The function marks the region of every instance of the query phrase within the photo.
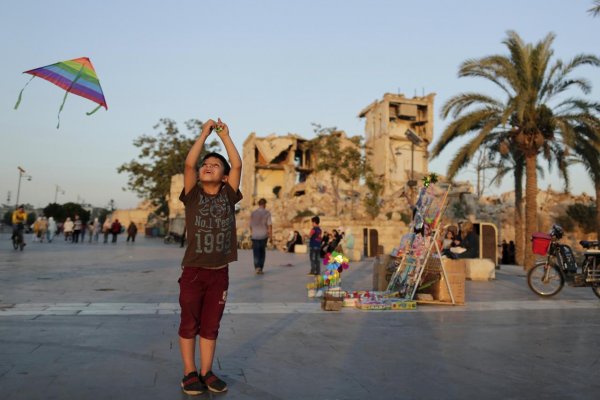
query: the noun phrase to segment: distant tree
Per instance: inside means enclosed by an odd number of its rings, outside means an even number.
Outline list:
[[[380,197],[384,186],[380,179],[372,174],[370,170],[366,172],[365,180],[365,184],[368,190],[368,191],[364,200],[364,204],[367,212],[370,216],[374,218],[378,216],[381,208],[381,199]]]
[[[34,211],[27,213],[27,217],[26,224],[31,226],[31,225],[35,224],[34,223],[37,219],[37,215]]]
[[[153,128],[159,132],[155,135],[142,135],[134,140],[133,145],[141,150],[138,158],[122,165],[117,168],[118,173],[129,173],[127,188],[137,193],[139,197],[151,200],[155,206],[160,206],[159,211],[168,214],[167,197],[169,193],[172,175],[183,174],[185,158],[191,147],[201,132],[202,122],[195,119],[188,120],[185,124],[189,133],[187,134],[180,132],[176,122],[170,119],[163,118]],[[216,151],[220,148],[217,141],[213,141],[205,145],[205,149],[200,158],[207,152]]]
[[[90,212],[83,209],[81,205],[77,203],[68,202],[63,205],[64,213],[64,218],[69,217],[73,220],[77,214],[83,223],[88,223],[90,216]]]
[[[347,138],[352,144],[344,144],[342,141],[342,134],[335,127],[323,128],[320,124],[312,123],[314,132],[318,135],[312,140],[310,145],[316,155],[316,171],[325,171],[329,173],[330,177],[330,182],[333,195],[335,216],[338,216],[339,199],[340,201],[339,189],[340,183],[344,182],[350,185],[352,193],[351,212],[353,212],[354,194],[354,187],[358,183],[360,178],[365,176],[366,168],[366,163],[364,155],[364,149],[361,136],[356,136]]]
[[[110,213],[111,211],[107,209],[101,209],[98,216],[99,222],[103,224]]]
[[[7,225],[12,226],[12,211],[7,211],[3,216],[3,220],[2,218],[3,223]]]
[[[64,221],[66,217],[66,213],[64,207],[61,205],[57,203],[51,203],[43,209],[43,211],[44,215],[49,218],[49,217],[53,217],[55,221],[60,221],[60,222]]]

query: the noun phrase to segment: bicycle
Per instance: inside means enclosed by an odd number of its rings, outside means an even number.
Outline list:
[[[542,297],[551,297],[560,292],[566,283],[574,287],[591,287],[595,295],[600,298],[600,245],[598,241],[579,241],[580,245],[585,249],[584,258],[580,267],[576,261],[572,249],[567,245],[559,242],[565,232],[559,225],[553,225],[550,234],[535,233],[532,238],[532,244],[534,253],[547,256],[545,260],[538,260],[535,265],[527,274],[528,285],[533,292]]]
[[[20,249],[22,252],[25,246],[25,245],[23,236],[24,228],[23,224],[18,224],[14,232],[13,231],[12,240],[13,248],[16,250]]]

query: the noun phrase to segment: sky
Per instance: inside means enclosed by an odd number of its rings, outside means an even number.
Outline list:
[[[19,202],[42,207],[55,200],[91,203],[102,208],[112,199],[119,208],[134,208],[140,200],[134,192],[124,190],[128,176],[116,172],[118,166],[138,156],[133,140],[143,134],[154,134],[153,126],[162,118],[174,119],[183,131],[185,120],[221,117],[229,126],[233,140],[240,151],[244,140],[252,131],[259,135],[296,133],[307,138],[313,137],[312,122],[345,130],[349,135],[364,135],[364,121],[356,117],[361,110],[386,92],[403,93],[409,97],[436,92],[434,143],[449,121],[438,116],[442,104],[453,95],[472,90],[493,93],[494,88],[485,81],[457,77],[457,70],[463,60],[494,54],[507,54],[502,42],[508,30],[516,30],[526,42],[537,42],[550,32],[556,33],[554,48],[556,57],[567,60],[580,53],[600,54],[600,19],[587,14],[593,0],[530,0],[312,1],[247,0],[195,1],[24,1],[1,2],[0,16],[0,203],[15,204],[21,165],[32,180],[22,179]],[[19,92],[28,80],[23,71],[82,56],[90,58],[99,77],[109,108],[86,117],[96,104],[71,94],[62,113],[60,130],[56,130],[56,117],[64,92],[46,81],[34,79],[25,90],[19,110],[13,110]],[[571,192],[593,194],[591,179],[579,168],[572,169]],[[594,88],[588,98],[600,100],[600,70],[581,68],[577,74],[590,80]],[[459,143],[455,144],[430,163],[430,170],[443,174]],[[539,182],[540,188],[562,189],[562,183],[552,172]],[[487,189],[488,195],[512,189],[512,182],[506,179],[502,186]],[[466,170],[457,179],[474,181],[474,175]]]

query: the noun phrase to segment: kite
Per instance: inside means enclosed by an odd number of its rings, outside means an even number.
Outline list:
[[[108,109],[104,95],[94,68],[89,58],[85,57],[60,62],[39,68],[22,72],[32,75],[31,79],[27,82],[19,94],[18,99],[15,105],[14,110],[18,108],[22,98],[22,94],[27,86],[36,76],[46,80],[60,87],[66,91],[58,113],[58,119],[57,130],[60,125],[60,114],[64,106],[68,93],[70,92],[90,100],[98,104],[96,108],[85,115],[90,115],[96,112],[101,107]]]

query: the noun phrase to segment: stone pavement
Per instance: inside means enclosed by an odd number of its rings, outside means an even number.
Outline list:
[[[215,371],[229,382],[229,392],[221,395],[206,394],[189,398],[266,399],[508,399],[594,399],[598,397],[600,360],[600,302],[588,288],[566,288],[554,300],[539,299],[528,290],[522,269],[503,265],[494,282],[466,282],[466,306],[419,306],[416,311],[372,312],[345,309],[341,312],[322,312],[317,302],[306,298],[308,256],[268,251],[265,276],[254,276],[251,251],[240,251],[240,260],[230,267],[230,290],[216,354]],[[8,235],[0,235],[0,399],[186,399],[178,387],[182,372],[177,341],[177,281],[182,250],[174,245],[164,245],[161,240],[139,238],[135,245],[70,244],[60,241],[50,244],[29,243],[23,253],[11,250]],[[350,289],[370,289],[372,260],[352,263],[344,275],[343,285]]]

